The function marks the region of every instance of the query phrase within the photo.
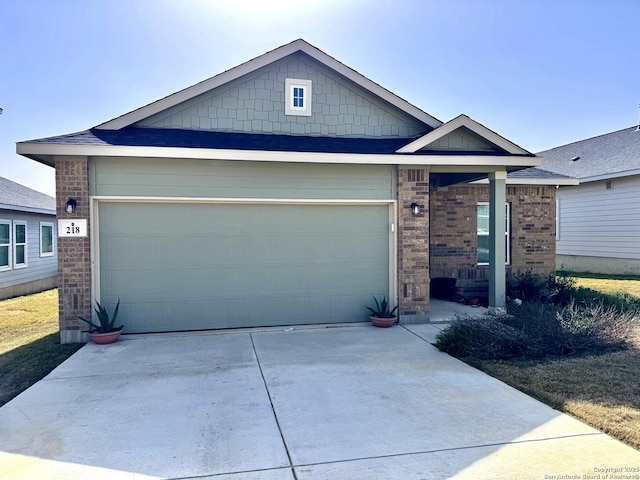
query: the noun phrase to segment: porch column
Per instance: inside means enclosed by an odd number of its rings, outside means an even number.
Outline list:
[[[489,310],[493,313],[504,313],[506,298],[506,270],[505,266],[506,246],[505,238],[506,232],[505,206],[506,198],[506,171],[498,171],[489,174],[490,191],[489,196]]]

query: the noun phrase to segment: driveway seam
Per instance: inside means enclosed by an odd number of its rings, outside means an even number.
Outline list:
[[[252,332],[249,335],[256,360],[265,389],[268,396],[272,412],[283,444],[285,449],[290,469],[294,480],[298,480],[293,464],[289,449],[286,441],[276,412],[274,406],[272,398],[267,384],[261,364],[259,358],[255,345]]]
[[[525,444],[537,442],[545,442],[573,438],[606,435],[601,432],[594,432],[590,433],[568,435],[540,438],[501,442],[453,447],[430,450],[414,451],[401,453],[382,455],[378,455],[337,460],[322,462],[314,462],[294,465],[293,469],[298,468],[354,462],[366,460],[370,460],[390,458],[396,458],[417,455],[429,454],[454,451],[467,450],[491,447],[499,447],[511,445]]]

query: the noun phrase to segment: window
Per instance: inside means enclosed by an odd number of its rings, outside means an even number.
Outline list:
[[[27,224],[23,221],[14,221],[14,237],[13,250],[14,268],[23,268],[27,266]]]
[[[285,81],[285,115],[311,116],[312,83],[310,80],[292,79],[287,78]]]
[[[293,87],[293,108],[304,108],[304,93],[305,91],[304,87]]]
[[[8,220],[0,220],[0,271],[5,270],[11,269],[11,243],[10,239],[11,235],[11,222]]]
[[[485,202],[480,202],[477,206],[477,237],[478,241],[477,254],[477,263],[480,265],[489,265],[489,203]],[[505,264],[510,264],[510,204],[505,202]]]
[[[45,222],[40,222],[40,256],[43,257],[53,256],[53,223]]]

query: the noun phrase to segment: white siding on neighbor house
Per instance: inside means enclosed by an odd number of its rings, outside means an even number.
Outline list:
[[[57,275],[57,229],[55,216],[4,210],[0,210],[0,218],[6,220],[10,220],[12,224],[11,232],[12,236],[12,242],[11,247],[13,252],[13,221],[25,221],[27,224],[27,266],[14,269],[12,260],[12,268],[8,270],[0,271],[0,289],[55,276]],[[40,257],[40,222],[48,222],[53,224],[53,256]]]
[[[557,255],[636,259],[640,259],[640,176],[629,177],[588,183],[579,186],[561,187],[557,194],[558,210]]]

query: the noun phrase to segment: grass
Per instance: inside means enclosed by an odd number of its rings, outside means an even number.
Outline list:
[[[638,324],[629,349],[595,356],[560,358],[549,358],[537,361],[463,359],[469,364],[561,411],[571,415],[639,450],[640,445],[640,327]],[[568,272],[567,276],[575,278],[577,287],[587,288],[605,294],[616,294],[620,296],[640,296],[640,277],[587,274]]]
[[[58,325],[58,293],[56,289],[36,294],[0,301],[0,407],[45,376],[80,348],[79,344],[61,345],[59,340]]]
[[[602,293],[612,293],[623,292],[640,297],[640,276],[618,275],[611,275],[587,273],[561,272],[576,280],[576,286],[590,289],[598,291]]]

